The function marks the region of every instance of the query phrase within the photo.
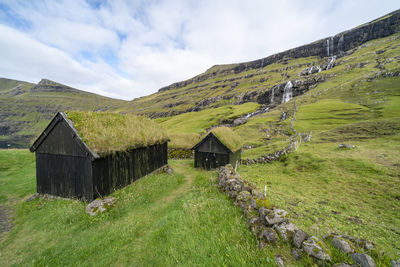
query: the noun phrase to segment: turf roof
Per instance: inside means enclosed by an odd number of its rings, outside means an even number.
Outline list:
[[[242,141],[239,136],[234,133],[231,128],[225,126],[221,126],[213,129],[211,131],[220,141],[223,144],[233,152],[235,152],[242,148],[243,144]]]
[[[125,151],[131,149],[163,143],[169,140],[165,130],[156,123],[147,118],[140,116],[102,112],[91,112],[67,111],[66,114],[73,124],[83,141],[95,152],[99,154],[103,154],[118,151]]]

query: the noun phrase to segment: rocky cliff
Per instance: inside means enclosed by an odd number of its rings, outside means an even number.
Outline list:
[[[317,41],[309,44],[298,47],[257,60],[237,64],[225,65],[218,65],[214,66],[205,73],[185,81],[174,83],[158,90],[161,92],[186,86],[190,84],[206,80],[218,74],[229,73],[238,73],[252,69],[262,68],[270,64],[277,62],[286,58],[297,58],[315,56],[324,57],[341,56],[345,52],[349,51],[371,40],[386,37],[395,33],[400,32],[400,9],[396,11],[370,22],[352,29]]]

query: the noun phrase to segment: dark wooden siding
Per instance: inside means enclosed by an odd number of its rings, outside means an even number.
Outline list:
[[[92,162],[93,182],[95,196],[98,196],[98,192],[102,195],[106,195],[117,189],[125,186],[144,176],[158,168],[159,168],[167,164],[167,143],[140,148],[131,151],[123,152],[118,152],[96,160]]]
[[[222,154],[209,152],[205,152],[195,151],[195,167],[197,168],[212,169],[217,168],[221,166],[223,166],[229,163],[229,155],[228,153]]]
[[[40,153],[36,153],[37,192],[43,194],[47,194],[69,198],[77,198],[88,201],[93,199],[93,191],[91,163],[90,159],[86,157],[71,156]]]
[[[234,167],[235,167],[235,165],[240,163],[241,155],[241,150],[236,151],[235,153],[231,154],[230,155],[229,163]]]
[[[86,149],[77,143],[75,139],[75,134],[66,122],[63,120],[58,122],[52,130],[46,137],[46,138],[40,145],[35,152],[40,153],[76,156],[85,157],[89,155]]]
[[[221,153],[225,154],[229,152],[225,147],[221,145],[221,144],[216,138],[214,135],[210,135],[205,138],[207,138],[201,145],[196,148],[196,151],[204,152]]]

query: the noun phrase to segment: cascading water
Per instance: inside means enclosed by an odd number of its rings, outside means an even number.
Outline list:
[[[270,102],[272,105],[274,100],[274,95],[275,87],[276,86],[272,87],[271,95]]]
[[[327,70],[331,69],[334,65],[335,59],[336,61],[336,56],[332,56],[330,60],[327,65],[326,70]]]
[[[291,81],[288,81],[285,86],[284,89],[284,91],[282,99],[282,103],[285,103],[291,100],[293,95],[292,91],[293,85]]]
[[[267,112],[269,111],[269,107],[264,108],[266,109],[260,109],[254,112],[250,113],[245,116],[245,119],[247,119],[256,115]]]
[[[329,56],[329,39],[326,40],[327,50],[327,56]]]
[[[328,57],[332,55],[333,56],[334,49],[333,44],[333,37],[331,37],[326,40],[327,51],[327,55]]]
[[[264,57],[261,62],[261,68],[263,68],[264,64]]]

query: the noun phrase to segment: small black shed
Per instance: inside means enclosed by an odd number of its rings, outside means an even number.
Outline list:
[[[225,165],[229,163],[234,166],[240,162],[241,156],[241,150],[242,146],[240,140],[233,132],[230,128],[226,127],[219,127],[212,130],[198,143],[192,148],[195,152],[194,158],[195,158],[194,166],[197,168],[211,169],[220,167]]]
[[[117,189],[125,186],[153,171],[167,164],[167,143],[168,139],[164,131],[147,118],[134,116],[100,112],[71,112],[65,113],[59,112],[33,144],[29,150],[36,153],[36,166],[37,192],[41,194],[47,194],[69,198],[76,198],[86,201],[90,201],[100,196],[106,195]]]

